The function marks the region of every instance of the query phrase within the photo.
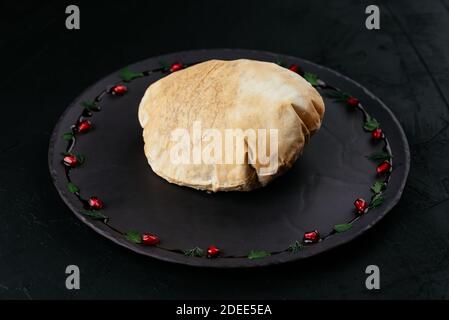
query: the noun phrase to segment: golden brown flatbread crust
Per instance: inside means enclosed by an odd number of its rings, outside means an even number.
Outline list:
[[[229,191],[233,190],[246,191],[265,185],[291,167],[301,153],[310,136],[320,128],[325,109],[323,100],[315,88],[296,73],[272,63],[242,59],[232,61],[210,60],[171,74],[150,85],[141,101],[138,114],[140,123],[143,128],[144,152],[153,171],[171,183],[211,191]],[[179,128],[187,130],[192,138],[193,134],[193,126],[195,122],[200,123],[202,131],[211,128],[218,129],[224,138],[226,129],[256,130],[261,129],[277,129],[278,139],[278,150],[277,154],[278,170],[269,174],[261,172],[265,165],[259,161],[254,145],[245,142],[244,148],[247,158],[251,154],[256,160],[254,164],[246,163],[199,163],[172,163],[170,152],[176,143],[172,137],[173,131]],[[194,141],[189,146],[193,148]]]

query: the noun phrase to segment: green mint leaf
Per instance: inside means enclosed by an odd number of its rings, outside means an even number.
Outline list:
[[[293,253],[297,253],[299,251],[303,248],[303,244],[300,242],[299,241],[295,241],[292,245],[289,246],[287,250]]]
[[[376,152],[367,157],[369,158],[368,159],[375,161],[382,161],[389,160],[391,159],[391,155],[388,153],[384,151],[379,151],[381,152]]]
[[[78,154],[77,153],[76,157],[78,160],[79,164],[83,164],[84,163],[86,158],[85,157],[84,155]]]
[[[375,208],[381,205],[384,202],[384,198],[381,193],[377,194],[373,197],[369,206],[371,208]]]
[[[70,182],[67,185],[68,189],[71,193],[75,193],[79,192],[79,189],[74,183]]]
[[[307,81],[312,85],[314,86],[318,85],[318,79],[317,75],[310,73],[305,72],[303,78]]]
[[[381,193],[383,189],[385,186],[384,182],[382,181],[376,181],[371,187],[371,191],[376,194]]]
[[[341,233],[346,231],[352,228],[352,224],[336,224],[338,225],[334,225],[333,229],[338,233]]]
[[[95,220],[104,220],[108,218],[100,212],[98,211],[85,211],[81,213],[83,214],[83,215]]]
[[[141,234],[139,232],[135,231],[129,231],[124,234],[125,238],[131,242],[138,244],[142,243],[141,242]]]
[[[143,76],[143,73],[139,72],[134,72],[128,69],[123,69],[120,73],[120,77],[123,81],[127,82],[131,81],[135,79]]]
[[[202,257],[204,254],[204,250],[198,247],[196,247],[195,249],[194,247],[193,255],[197,257]]]
[[[342,92],[341,95],[341,100],[343,101],[347,101],[347,99],[348,99],[352,96],[348,93]]]
[[[159,61],[159,64],[162,69],[165,70],[165,71],[170,69],[170,65],[167,63],[163,61]]]
[[[350,94],[336,90],[326,91],[326,95],[331,98],[338,101],[346,101],[350,96],[351,98]]]
[[[378,128],[380,124],[379,123],[376,119],[369,116],[368,116],[364,124],[363,128],[368,131],[372,131]]]
[[[195,247],[195,248],[184,251],[184,254],[187,256],[202,257],[204,254],[204,250],[198,247]]]
[[[328,97],[335,99],[341,99],[342,97],[342,93],[338,91],[334,90],[330,90],[332,91],[327,91],[326,94]]]
[[[271,255],[270,253],[265,251],[259,250],[253,250],[248,254],[248,258],[251,259],[257,259],[266,257]]]
[[[69,141],[73,139],[74,135],[73,132],[67,132],[63,134],[63,138],[65,141]]]
[[[83,101],[82,103],[81,101],[81,106],[85,109],[89,111],[100,111],[100,109],[95,101]]]
[[[282,67],[286,67],[286,65],[281,59],[277,59],[275,63],[280,66]]]

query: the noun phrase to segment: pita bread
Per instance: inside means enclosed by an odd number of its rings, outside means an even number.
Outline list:
[[[325,109],[323,100],[317,90],[299,75],[276,64],[272,63],[242,59],[232,61],[210,60],[173,73],[150,85],[140,103],[138,115],[140,123],[143,129],[144,151],[152,170],[161,177],[172,183],[208,191],[248,191],[265,185],[290,168],[301,153],[310,136],[320,128]],[[243,146],[245,163],[219,161],[220,152],[225,159],[226,134],[234,130],[241,130],[245,133],[250,131],[259,133],[261,129],[266,129],[265,135],[256,135],[256,145],[253,138],[244,137]],[[179,148],[180,140],[174,140],[174,133],[178,128],[178,139],[183,139],[182,145],[192,152],[201,142],[202,152],[206,151],[204,140],[221,141],[222,150],[214,149],[209,153],[215,162],[192,160],[193,156],[188,153],[189,161],[177,162],[173,160],[172,149]],[[264,170],[271,166],[259,154],[263,148],[270,161],[277,164],[276,170]],[[277,134],[277,149],[271,141],[269,133]],[[195,124],[201,126],[201,134],[195,138]],[[213,140],[206,129],[214,129]],[[266,138],[265,149],[258,143]]]

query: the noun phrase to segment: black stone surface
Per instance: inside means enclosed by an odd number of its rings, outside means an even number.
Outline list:
[[[260,1],[211,3],[200,1],[188,4],[165,3],[158,7],[148,2],[81,2],[81,31],[69,31],[64,28],[66,3],[2,3],[0,24],[3,67],[0,90],[2,99],[3,125],[0,141],[0,297],[29,299],[46,298],[225,298],[446,298],[449,293],[448,245],[449,223],[447,216],[449,193],[448,157],[449,119],[448,89],[449,81],[448,52],[449,2],[444,0],[432,2],[410,1],[378,2],[381,10],[381,30],[368,32],[364,26],[366,2],[362,1],[285,1],[280,4]],[[409,139],[412,161],[409,179],[401,203],[372,230],[348,245],[312,259],[282,266],[250,270],[209,270],[179,266],[142,257],[110,243],[79,222],[63,204],[51,182],[47,168],[48,140],[54,124],[67,105],[80,91],[111,71],[151,56],[174,51],[218,47],[243,48],[272,51],[302,57],[346,74],[382,98],[398,117]],[[381,271],[381,291],[367,291],[364,286],[366,265],[377,264]],[[65,290],[65,266],[76,263],[81,269],[81,291]]]

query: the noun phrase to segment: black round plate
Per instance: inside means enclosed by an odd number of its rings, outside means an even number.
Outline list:
[[[83,92],[63,114],[54,130],[49,146],[49,165],[52,177],[61,197],[78,218],[97,232],[115,242],[136,252],[166,261],[198,266],[217,267],[250,267],[276,264],[310,257],[352,240],[377,223],[400,199],[409,170],[409,149],[405,135],[398,121],[387,107],[374,95],[357,83],[331,70],[298,58],[257,51],[217,49],[176,53],[149,59],[127,67],[133,71],[157,70],[162,62],[169,64],[178,61],[189,64],[212,59],[230,59],[246,58],[272,62],[283,61],[286,65],[297,64],[306,72],[316,74],[321,80],[358,98],[366,111],[379,122],[389,141],[394,162],[388,185],[383,194],[384,203],[353,220],[356,215],[353,204],[356,198],[372,199],[373,194],[370,188],[377,179],[376,170],[377,163],[366,157],[382,149],[382,143],[373,143],[370,133],[363,130],[364,114],[328,96],[320,89],[327,107],[322,128],[311,140],[304,153],[292,169],[265,188],[246,193],[234,192],[212,194],[171,184],[154,174],[147,163],[143,150],[142,130],[138,122],[137,113],[140,100],[149,84],[168,74],[161,71],[150,73],[126,83],[129,92],[121,96],[104,93],[99,104],[102,110],[88,118],[93,124],[92,130],[84,134],[77,134],[73,153],[85,155],[85,163],[71,170],[68,177],[61,161],[63,153],[71,142],[63,138],[81,114],[84,101],[91,101],[107,88],[122,81],[118,71],[104,78]],[[102,199],[105,205],[101,213],[109,218],[107,222],[86,216],[86,210],[76,194],[69,192],[68,178],[80,189],[79,196],[85,199],[95,195]],[[147,246],[130,241],[122,234],[132,230],[141,233],[148,232],[158,235],[161,240],[159,246]],[[197,247],[206,250],[211,244],[221,248],[221,256],[215,259],[185,255],[184,251]],[[295,246],[301,250],[294,252],[287,249],[290,245],[302,243],[304,233],[315,229],[327,237],[318,243]],[[353,227],[344,232],[333,234],[334,225],[351,222]],[[271,256],[249,259],[247,255],[254,250],[269,252]]]

